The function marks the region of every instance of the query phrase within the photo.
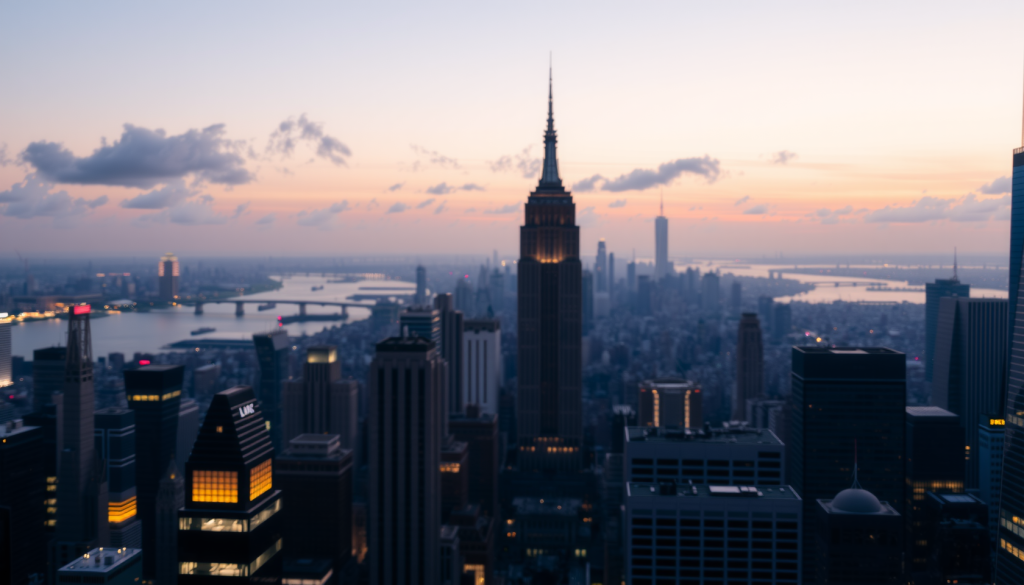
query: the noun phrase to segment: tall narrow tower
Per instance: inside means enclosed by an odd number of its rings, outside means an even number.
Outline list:
[[[655,271],[655,280],[660,280],[671,271],[668,259],[668,221],[664,214],[663,196],[662,198],[659,210],[659,215],[655,218],[656,244]]]
[[[582,427],[581,404],[582,354],[582,270],[579,255],[579,229],[575,222],[575,207],[570,193],[566,191],[558,174],[551,84],[549,75],[549,106],[542,177],[536,190],[532,192],[525,207],[525,224],[521,227],[520,258],[518,266],[518,370],[517,421],[520,468],[524,470],[575,470],[581,466]]]

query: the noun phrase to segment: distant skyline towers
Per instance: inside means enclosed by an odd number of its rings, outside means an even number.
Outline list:
[[[441,347],[442,338],[440,311],[429,306],[416,306],[408,308],[400,314],[399,320],[401,335],[406,336],[418,336],[429,340]]]
[[[1005,398],[1003,392],[1008,352],[1008,300],[956,297],[939,298],[939,311],[934,348],[932,404],[948,410],[960,416],[960,424],[965,431],[966,487],[972,489],[977,488],[979,479],[978,456],[978,423],[984,417],[1002,417]]]
[[[419,337],[393,337],[376,344],[376,355],[369,368],[370,509],[369,524],[370,583],[374,585],[398,585],[408,583],[430,585],[438,583],[440,572],[438,558],[441,523],[441,489],[440,466],[442,445],[446,436],[444,402],[446,367],[433,342]]]
[[[265,418],[269,425],[270,437],[275,449],[279,451],[286,441],[283,436],[282,398],[284,382],[289,379],[289,370],[288,353],[291,345],[285,329],[277,329],[269,332],[253,334],[253,339],[260,370],[256,394],[264,408]]]
[[[301,379],[286,382],[283,403],[283,439],[290,445],[291,440],[302,434],[325,434],[338,435],[341,448],[355,450],[358,433],[358,383],[352,379],[342,379],[341,364],[338,360],[337,348],[332,345],[308,347]]]
[[[173,253],[168,253],[161,257],[158,266],[158,274],[159,296],[162,301],[168,302],[172,302],[178,298],[179,290],[179,273],[180,271],[178,258]]]
[[[525,221],[520,230],[520,258],[518,266],[518,381],[517,406],[518,462],[521,470],[578,470],[582,464],[583,431],[582,418],[582,267],[579,257],[579,228],[576,224],[575,205],[558,174],[551,83],[549,78],[548,113],[543,170],[538,186],[530,195],[525,207]]]
[[[134,370],[124,371],[125,391],[129,406],[135,413],[137,451],[136,456],[136,481],[138,497],[138,514],[142,524],[142,549],[153,553],[144,555],[143,562],[143,576],[148,579],[156,578],[156,544],[156,501],[160,481],[175,456],[181,397],[184,377],[184,367],[179,365],[147,365]]]
[[[720,297],[721,293],[720,288],[720,278],[718,274],[709,271],[703,275],[701,282],[701,298],[703,311],[707,313],[719,313],[721,304]]]
[[[457,374],[462,372],[462,362],[464,327],[464,314],[460,311],[455,310],[453,294],[449,293],[435,295],[433,306],[438,312],[440,317],[441,333],[441,342],[439,350],[443,359],[447,362],[449,374],[447,383],[448,401],[447,399],[449,413],[456,413],[463,412],[462,395],[463,376]]]
[[[674,270],[669,261],[668,246],[668,220],[664,215],[663,195],[659,210],[659,214],[655,219],[655,273],[654,278],[656,282]]]
[[[414,305],[419,306],[424,305],[427,301],[427,281],[426,268],[419,264],[416,268],[416,288],[414,298]]]
[[[736,381],[735,392],[733,397],[732,420],[746,420],[747,401],[764,398],[764,366],[763,339],[758,317],[756,313],[743,313],[738,326],[736,353]]]
[[[936,335],[939,315],[940,299],[949,296],[970,297],[970,285],[960,283],[954,267],[954,276],[949,279],[938,279],[933,283],[926,283],[925,288],[926,297],[925,318],[925,379],[929,382],[933,382]],[[1014,298],[1013,288],[1011,286],[1011,311]],[[1013,273],[1011,268],[1011,278]]]
[[[608,288],[607,277],[607,257],[605,240],[601,238],[598,243],[597,252],[594,269],[596,288],[596,292],[607,292]]]
[[[464,407],[471,404],[477,405],[479,412],[496,415],[499,407],[499,394],[503,379],[502,370],[501,331],[500,321],[496,319],[473,319],[464,321],[464,349],[462,353],[463,367],[461,372],[454,372],[449,363],[449,376],[463,376],[463,394],[461,402]]]
[[[615,288],[615,253],[609,253],[608,258],[608,268],[607,272],[608,282],[608,291],[610,296],[614,294]],[[612,297],[611,300],[615,300]]]

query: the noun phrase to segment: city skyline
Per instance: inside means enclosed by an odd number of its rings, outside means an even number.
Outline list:
[[[0,144],[0,223],[13,242],[33,241],[33,253],[52,254],[89,235],[82,253],[201,253],[213,246],[227,254],[302,255],[331,246],[352,253],[409,251],[406,238],[418,238],[424,253],[456,253],[467,239],[485,239],[504,254],[513,255],[523,192],[538,178],[543,144],[535,122],[543,113],[544,67],[553,52],[563,175],[580,204],[581,247],[590,251],[603,236],[613,251],[653,256],[651,229],[662,193],[671,224],[670,255],[756,254],[801,251],[811,240],[821,253],[903,251],[920,254],[955,243],[964,254],[1000,253],[1008,236],[1010,150],[1019,144],[1020,52],[1009,33],[1020,7],[1007,3],[932,12],[809,6],[782,11],[753,4],[735,13],[712,7],[652,7],[625,14],[599,9],[545,8],[546,19],[566,34],[539,47],[532,22],[540,9],[408,7],[394,15],[370,7],[321,13],[315,22],[300,10],[281,22],[265,7],[241,12],[227,4],[210,9],[198,23],[191,9],[163,15],[144,31],[123,25],[154,14],[155,8],[41,14],[36,7],[4,7],[5,20],[20,25],[1,41],[16,91],[0,99],[11,116]],[[148,142],[157,163],[123,156]],[[181,46],[146,42],[179,33],[191,41]],[[188,145],[197,158],[175,158],[167,153]],[[28,53],[21,48],[43,41],[47,49]],[[83,32],[117,42],[91,42]]]

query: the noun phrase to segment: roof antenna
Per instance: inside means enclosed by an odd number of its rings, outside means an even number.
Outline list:
[[[854,468],[854,478],[853,485],[850,489],[862,489],[859,483],[858,476],[858,453],[857,440],[855,439]]]

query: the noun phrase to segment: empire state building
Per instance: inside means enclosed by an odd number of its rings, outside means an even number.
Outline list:
[[[550,73],[549,74],[549,106],[542,177],[525,205],[525,221],[520,234],[520,259],[518,265],[518,373],[517,422],[520,469],[524,471],[552,470],[567,471],[579,469],[582,463],[582,416],[581,412],[582,372],[581,339],[582,335],[581,264],[579,257],[579,228],[575,222],[575,207],[570,193],[566,191],[558,174]]]

